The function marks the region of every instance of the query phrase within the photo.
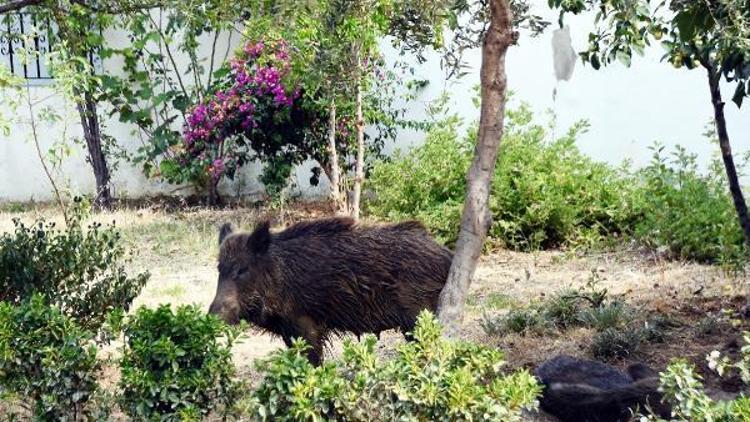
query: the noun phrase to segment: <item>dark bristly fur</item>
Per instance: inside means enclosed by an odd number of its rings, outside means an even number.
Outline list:
[[[630,420],[634,411],[643,411],[647,408],[653,410],[656,414],[666,418],[670,416],[671,410],[668,405],[661,403],[662,395],[658,392],[659,380],[657,372],[643,364],[630,365],[625,374],[612,367],[599,362],[589,361],[562,355],[547,361],[538,368],[535,373],[545,387],[540,403],[542,409],[555,416],[563,422],[614,422]]]
[[[260,224],[253,233],[231,234],[231,227],[226,225],[220,230],[219,282],[216,295],[209,312],[219,315],[230,324],[245,320],[281,337],[289,347],[294,337],[302,337],[312,346],[308,356],[312,362],[319,363],[323,346],[330,335],[350,332],[358,336],[396,328],[405,333],[413,329],[418,313],[424,309],[435,311],[440,293],[446,281],[452,258],[451,251],[437,243],[419,222],[407,222],[391,225],[373,226],[359,225],[349,218],[329,218],[298,223],[278,233],[270,233],[268,222]]]

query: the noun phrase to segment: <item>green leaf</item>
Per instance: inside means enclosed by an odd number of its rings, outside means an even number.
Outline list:
[[[179,167],[175,161],[169,160],[163,160],[159,165],[161,173],[165,176],[169,177],[172,176],[172,177],[179,173]]]
[[[683,11],[682,11],[675,16],[674,21],[679,31],[679,36],[681,41],[686,42],[691,41],[695,37],[697,30],[697,18],[693,9],[688,9]]]

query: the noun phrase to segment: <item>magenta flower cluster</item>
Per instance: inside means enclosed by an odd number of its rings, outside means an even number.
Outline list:
[[[288,80],[291,67],[287,43],[283,41],[247,43],[238,56],[230,62],[230,75],[225,89],[219,90],[191,109],[187,117],[184,132],[184,146],[186,157],[181,162],[199,162],[216,183],[225,172],[232,169],[234,146],[229,144],[226,140],[238,136],[252,136],[252,131],[258,127],[257,107],[269,108],[273,111],[292,107],[301,92]]]

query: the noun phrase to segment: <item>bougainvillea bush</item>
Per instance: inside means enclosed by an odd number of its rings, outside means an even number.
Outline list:
[[[217,183],[224,177],[232,179],[241,165],[258,159],[267,164],[261,180],[268,185],[284,184],[294,165],[311,158],[325,166],[325,131],[326,113],[312,100],[304,95],[291,70],[291,48],[283,39],[248,42],[230,62],[225,79],[214,92],[193,107],[186,118],[183,143],[174,157],[161,162],[161,175],[172,183],[190,183],[207,193],[211,203],[219,202]]]

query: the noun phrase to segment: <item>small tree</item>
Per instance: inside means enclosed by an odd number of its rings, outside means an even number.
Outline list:
[[[497,154],[503,132],[507,86],[505,70],[505,55],[508,49],[515,41],[517,36],[512,26],[513,18],[509,2],[505,0],[490,0],[490,23],[484,36],[482,48],[481,87],[481,102],[479,132],[473,160],[467,176],[467,193],[461,220],[461,227],[447,283],[441,293],[439,308],[440,321],[446,326],[446,334],[450,337],[457,337],[462,320],[466,294],[491,223],[491,213],[489,207],[490,185],[493,177]]]
[[[405,78],[396,77],[392,71],[387,70],[378,50],[378,43],[385,35],[395,33],[394,27],[406,31],[407,21],[413,31],[417,28],[412,19],[398,19],[401,2],[379,1],[352,1],[336,0],[327,2],[311,0],[306,2],[277,2],[273,8],[259,6],[253,18],[246,22],[245,36],[252,39],[275,37],[285,40],[295,53],[292,62],[292,72],[302,88],[303,95],[327,113],[325,156],[318,160],[331,183],[331,196],[339,212],[344,211],[343,187],[346,173],[353,167],[355,171],[354,193],[349,212],[359,214],[359,200],[366,167],[366,154],[379,154],[385,140],[394,138],[396,126],[417,126],[403,119],[403,110],[394,107],[395,86],[410,86],[403,83]],[[376,129],[376,135],[369,138],[365,132],[365,125]],[[349,133],[355,133],[355,143],[351,142]],[[322,125],[311,129],[320,134]],[[355,156],[352,164],[348,163],[351,155]]]
[[[150,7],[152,2],[145,0],[135,0],[124,2],[103,1],[99,2],[83,2],[67,0],[18,0],[0,6],[0,14],[6,21],[11,19],[11,13],[23,10],[33,15],[36,22],[54,22],[58,32],[52,35],[56,38],[55,48],[67,61],[65,68],[73,68],[80,77],[79,83],[72,87],[71,93],[78,111],[88,153],[87,160],[92,167],[96,182],[96,191],[94,203],[98,208],[110,209],[112,199],[110,185],[111,173],[105,152],[107,137],[103,134],[98,108],[98,96],[99,77],[94,74],[90,61],[90,54],[101,49],[105,42],[102,32],[110,27],[114,15],[124,11]],[[23,41],[23,33],[9,33],[12,39]]]
[[[134,125],[141,145],[129,158],[133,163],[141,165],[146,176],[177,183],[191,182],[194,187],[198,179],[185,177],[177,172],[174,164],[184,147],[183,132],[191,111],[196,104],[203,103],[227,78],[232,49],[233,40],[240,39],[242,33],[236,28],[250,6],[239,2],[224,0],[189,0],[185,1],[155,0],[152,9],[132,8],[119,16],[114,25],[128,34],[131,43],[119,48],[108,46],[103,50],[102,56],[122,58],[124,75],[110,74],[102,76],[102,100],[112,105],[112,113],[122,122]],[[206,192],[211,188],[210,179],[205,167],[199,188],[215,200],[214,192]],[[199,57],[197,52],[202,42],[202,37],[210,39],[210,49],[207,57]],[[225,49],[219,49],[219,42],[222,38],[229,46]]]
[[[551,0],[550,5],[561,9],[561,23],[565,13],[577,14],[590,10],[598,10],[596,31],[590,34],[588,50],[581,53],[581,58],[595,69],[618,60],[629,66],[634,52],[639,54],[654,41],[661,41],[670,63],[678,68],[702,68],[706,73],[714,115],[716,131],[730,190],[740,225],[745,235],[746,242],[750,247],[750,217],[738,178],[727,129],[720,83],[722,77],[736,86],[732,100],[741,108],[744,98],[750,94],[750,3],[746,0],[720,0],[702,1],[674,0],[662,2],[653,8],[648,0],[625,2],[610,0]]]
[[[447,336],[456,338],[462,321],[466,295],[485,241],[491,221],[489,206],[490,189],[499,147],[503,132],[507,83],[505,71],[505,56],[507,49],[518,40],[517,28],[526,27],[534,34],[538,34],[546,27],[546,23],[538,17],[529,13],[529,5],[522,1],[494,0],[449,0],[426,3],[420,0],[412,0],[400,6],[407,16],[391,29],[392,33],[401,37],[404,47],[418,52],[426,46],[431,45],[440,40],[446,26],[455,36],[443,55],[443,65],[448,71],[449,77],[460,73],[462,66],[462,52],[468,48],[482,47],[480,125],[473,159],[467,175],[466,195],[454,257],[446,284],[441,294],[438,312]]]

